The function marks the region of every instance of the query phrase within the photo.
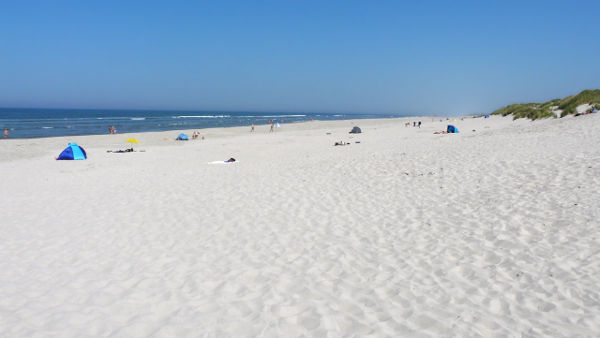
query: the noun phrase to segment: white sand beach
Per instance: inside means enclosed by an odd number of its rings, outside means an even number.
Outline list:
[[[460,134],[433,135],[447,126],[437,118],[321,121],[284,125],[271,134],[268,126],[258,126],[253,134],[248,127],[200,130],[206,140],[173,141],[179,131],[135,134],[0,140],[0,235],[0,336],[5,337],[169,337],[424,336],[597,336],[600,331],[600,114],[530,122],[497,117],[448,121],[460,129]],[[54,161],[68,142],[78,142],[88,153],[87,161]],[[131,136],[141,142],[133,147],[144,152],[106,153],[131,146],[123,141]],[[404,127],[405,121],[423,120],[422,128]],[[240,163],[209,165],[232,157]],[[347,134],[355,124],[362,129],[363,134]],[[347,146],[332,146],[339,141],[350,142]]]

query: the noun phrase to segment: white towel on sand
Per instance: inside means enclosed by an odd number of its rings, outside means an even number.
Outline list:
[[[240,162],[236,160],[235,162],[220,161],[216,161],[208,162],[208,164],[231,164]]]

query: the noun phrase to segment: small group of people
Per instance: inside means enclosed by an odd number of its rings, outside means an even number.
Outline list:
[[[334,146],[341,146],[350,145],[350,143],[348,142],[341,141],[339,142],[335,142]]]
[[[269,120],[268,122],[270,125],[270,132],[273,132],[275,128],[279,128],[281,127],[280,122],[276,122],[275,120]],[[250,132],[254,132],[255,130],[255,124],[253,123],[252,122]],[[283,123],[283,120],[281,120],[281,123]]]
[[[273,132],[274,131],[274,127],[280,128],[280,123],[275,121],[276,120],[271,120],[269,121],[270,125],[270,132]],[[283,119],[281,122],[283,123]]]
[[[198,139],[200,137],[200,133],[198,131],[194,131],[192,134],[192,139]],[[206,138],[203,136],[201,136],[201,139],[203,140]]]
[[[421,121],[415,122],[413,120],[413,127],[417,127],[420,128],[422,123]],[[410,126],[410,122],[406,122],[405,125],[405,127],[409,127]]]
[[[114,125],[112,125],[108,127],[109,134],[117,134],[117,130],[115,129]]]
[[[598,108],[600,108],[600,105],[596,105],[590,104],[591,107],[587,110],[581,113],[578,113],[574,115],[577,116],[589,114],[594,114],[599,112]]]

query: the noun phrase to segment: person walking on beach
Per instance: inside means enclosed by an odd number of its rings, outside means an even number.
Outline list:
[[[8,138],[9,134],[9,132],[7,128],[5,128],[3,134],[4,134],[4,138]]]
[[[419,121],[418,124],[418,128],[422,127],[421,126],[421,121]]]
[[[275,121],[271,120],[270,132],[273,132],[274,130],[274,122]]]
[[[251,128],[251,130],[249,131],[254,132],[255,127],[254,123],[252,123]]]

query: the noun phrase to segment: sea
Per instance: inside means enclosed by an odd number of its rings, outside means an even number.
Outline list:
[[[80,109],[44,109],[22,108],[0,108],[0,130],[8,129],[10,138],[32,138],[87,135],[108,134],[110,126],[114,126],[118,133],[131,133],[161,131],[170,131],[239,126],[245,126],[265,124],[272,120],[281,124],[303,122],[313,120],[369,119],[399,117],[403,115],[391,114],[354,114],[332,113],[277,113],[241,112],[178,111],[154,110],[102,110]]]

